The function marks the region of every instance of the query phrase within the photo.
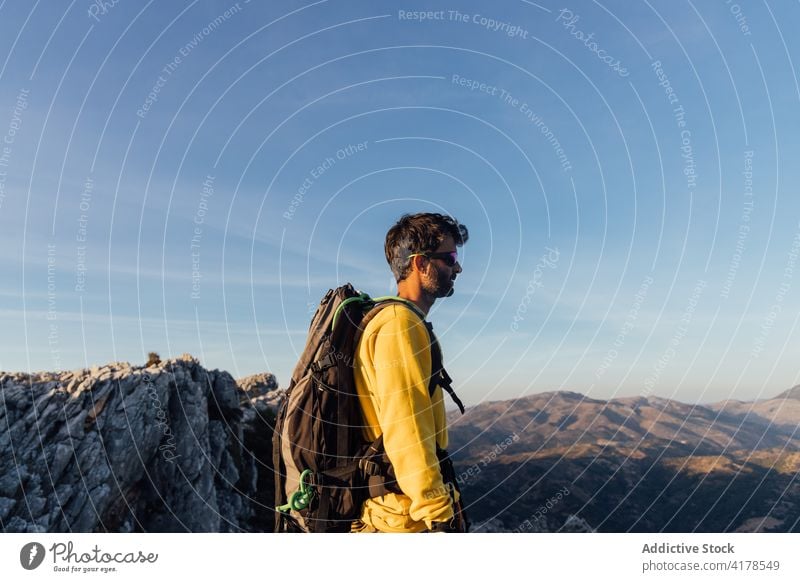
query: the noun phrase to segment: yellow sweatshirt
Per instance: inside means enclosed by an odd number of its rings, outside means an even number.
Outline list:
[[[383,433],[385,450],[395,471],[399,487],[405,494],[390,493],[370,499],[364,504],[362,521],[383,532],[416,532],[428,530],[431,521],[448,521],[454,516],[450,493],[443,483],[436,454],[436,445],[444,449],[448,440],[442,388],[437,386],[431,399],[428,388],[432,365],[429,335],[424,324],[424,314],[415,307],[394,304],[383,308],[367,326],[355,351],[355,382],[366,426],[365,435],[371,442]]]

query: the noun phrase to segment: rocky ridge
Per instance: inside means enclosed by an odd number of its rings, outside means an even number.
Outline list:
[[[271,525],[271,511],[258,502],[259,466],[271,453],[271,423],[282,395],[272,374],[255,375],[236,382],[228,372],[204,369],[194,357],[186,355],[145,368],[119,362],[104,366],[58,373],[0,373],[0,528],[7,532],[135,532],[139,531],[182,532],[264,531]]]

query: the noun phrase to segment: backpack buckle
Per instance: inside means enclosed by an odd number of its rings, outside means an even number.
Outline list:
[[[365,474],[371,476],[377,476],[381,474],[380,466],[376,462],[372,461],[367,458],[363,458],[359,460],[358,466],[361,471]]]
[[[319,373],[324,371],[336,365],[335,359],[330,351],[324,357],[319,360],[315,361],[311,366],[313,371]]]

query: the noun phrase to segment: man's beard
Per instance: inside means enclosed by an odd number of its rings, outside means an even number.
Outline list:
[[[451,297],[454,293],[454,289],[453,280],[450,275],[432,266],[428,272],[422,275],[422,287],[424,291],[435,298]]]

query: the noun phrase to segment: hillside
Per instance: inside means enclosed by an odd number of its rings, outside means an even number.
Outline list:
[[[661,398],[623,398],[606,401],[588,398],[573,392],[542,393],[510,401],[485,403],[469,409],[463,417],[451,414],[450,451],[456,462],[464,495],[477,522],[489,522],[495,531],[524,530],[523,524],[535,517],[543,530],[562,529],[569,518],[580,518],[592,529],[603,531],[725,531],[765,529],[776,531],[798,531],[800,484],[796,478],[800,464],[800,411],[796,388],[771,399],[748,403],[730,401],[706,406],[690,405]]]

